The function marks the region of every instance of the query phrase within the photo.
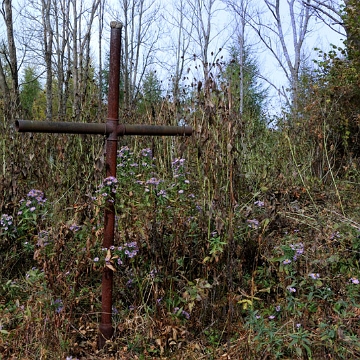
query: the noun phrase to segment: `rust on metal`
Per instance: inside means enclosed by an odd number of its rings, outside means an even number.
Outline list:
[[[112,120],[108,123],[83,123],[61,122],[50,122],[27,120],[16,120],[15,127],[18,132],[49,133],[89,134],[109,135],[115,132],[117,136],[130,135],[173,136],[188,136],[192,135],[193,129],[189,126],[170,126],[154,125],[132,124],[118,124]],[[114,122],[115,124],[115,130],[114,132]]]
[[[117,132],[117,128],[119,124],[119,94],[120,72],[121,36],[122,23],[118,22],[111,22],[110,55],[109,85],[108,100],[108,117],[105,125],[112,131],[107,135],[106,148],[106,176],[116,177],[117,149],[117,143],[118,137]],[[113,335],[114,331],[112,324],[112,300],[113,278],[113,271],[109,268],[105,266],[102,276],[102,301],[101,320],[99,328],[100,333],[98,346],[102,349],[105,344],[106,340],[110,340]],[[104,232],[103,247],[109,249],[114,243],[115,208],[113,199],[109,199],[106,204],[105,208],[104,225]]]
[[[58,133],[81,134],[106,134],[106,124],[102,123],[82,123],[60,122],[49,122],[26,120],[16,120],[15,127],[18,132],[31,132],[38,133],[36,132],[47,133]]]
[[[60,122],[49,122],[25,120],[16,120],[15,127],[18,132],[66,133],[75,134],[93,134],[106,135],[106,177],[112,176],[116,178],[117,158],[117,141],[119,136],[128,135],[171,136],[190,136],[194,130],[189,126],[169,126],[147,125],[119,124],[119,94],[120,72],[121,38],[122,22],[111,22],[110,57],[109,89],[108,98],[108,115],[106,123],[82,123]],[[98,348],[103,348],[107,340],[111,339],[114,333],[114,329],[112,325],[112,304],[113,272],[110,268],[105,267],[102,275],[101,320],[99,327],[99,335]],[[110,199],[105,206],[103,247],[110,249],[114,242],[115,220],[115,210],[114,199]]]

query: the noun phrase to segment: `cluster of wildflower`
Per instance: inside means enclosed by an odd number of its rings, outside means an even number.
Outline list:
[[[182,159],[177,158],[171,163],[173,169],[174,175],[174,177],[178,177],[180,175],[184,173],[184,167],[185,159],[181,158]]]
[[[32,189],[27,195],[27,199],[21,199],[20,202],[21,208],[18,212],[18,215],[22,215],[24,211],[30,210],[28,211],[33,212],[34,212],[39,204],[40,206],[44,205],[47,200],[48,199],[44,198],[44,193],[40,190]]]
[[[140,181],[138,181],[138,183],[145,186],[145,192],[150,192],[150,187],[152,186],[156,189],[163,180],[152,177],[144,182]],[[165,197],[167,194],[165,190],[159,190],[161,191],[157,192],[157,196],[161,197]]]
[[[152,158],[152,150],[150,148],[146,148],[141,150],[141,155],[144,157]]]
[[[296,291],[297,290],[293,287],[289,287],[291,286],[287,287],[287,290],[291,293],[295,293]]]
[[[128,146],[124,146],[122,147],[117,152],[117,157],[118,157],[120,162],[118,165],[118,167],[122,167],[126,166],[127,162],[132,158],[133,154]]]
[[[162,189],[157,193],[158,198],[159,197],[164,197],[164,199],[167,195],[167,194],[166,190]]]
[[[295,253],[293,257],[293,260],[296,261],[298,256],[302,255],[304,251],[304,244],[300,242],[301,243],[294,244],[290,244],[290,247]]]
[[[253,228],[254,229],[258,229],[259,227],[259,221],[256,219],[248,219],[247,222],[249,227]]]
[[[190,318],[190,314],[181,308],[177,307],[175,307],[173,311],[173,313],[177,315],[178,316],[183,316],[184,318],[189,319]]]
[[[310,277],[315,280],[319,279],[320,278],[320,274],[318,273],[310,273],[309,276]]]
[[[104,198],[109,198],[107,197],[114,195],[112,194],[116,194],[118,184],[118,180],[114,177],[113,176],[109,176],[103,180],[102,184],[99,185],[97,192],[98,193]]]
[[[5,231],[7,231],[11,229],[13,225],[13,217],[7,214],[2,214],[0,218],[0,224],[1,228]]]
[[[281,310],[281,306],[279,305],[278,305],[276,307],[275,305],[275,310],[278,314]],[[275,318],[276,316],[275,315],[271,315],[267,318],[270,320],[276,319]],[[256,316],[257,319],[261,318],[259,317],[261,316]]]
[[[76,232],[80,230],[81,228],[81,226],[74,224],[73,224],[69,227],[69,231],[70,230],[74,232]]]
[[[336,231],[330,235],[330,240],[333,240],[341,237],[339,232],[337,231]]]
[[[109,248],[102,248],[102,253],[105,253],[104,260],[105,265],[115,264],[119,266],[123,265],[123,260],[127,258],[131,259],[135,257],[139,250],[136,242],[129,242],[131,243],[126,243],[122,246],[117,246],[119,247],[112,246],[108,249]],[[96,256],[93,260],[94,263],[99,264],[103,264],[102,257]]]
[[[353,284],[357,284],[355,285],[359,284],[359,282],[358,278],[354,277],[352,277],[352,279],[351,277],[349,281]]]
[[[158,186],[162,181],[163,180],[159,179],[153,177],[153,178],[148,179],[145,183],[145,185],[151,185]]]
[[[178,191],[179,195],[184,193],[184,189],[187,189],[187,185],[189,185],[190,181],[184,177],[186,177],[186,175],[184,167],[185,159],[181,158],[176,158],[172,163],[173,175],[174,173],[173,177],[180,180],[179,184],[180,188]],[[177,185],[173,184],[173,188]]]
[[[258,200],[254,202],[254,206],[255,205],[259,207],[264,207],[264,205],[265,205],[263,201]]]
[[[38,204],[43,204],[45,203],[47,199],[45,198],[44,197],[44,193],[40,190],[32,189],[27,195],[28,198],[32,198],[36,200]]]
[[[117,155],[119,163],[118,163],[117,167],[122,168],[123,170],[131,168],[133,169],[139,167],[140,165],[144,167],[148,167],[153,159],[152,154],[152,150],[148,148],[142,149],[140,152],[141,160],[137,159],[139,162],[139,164],[136,160],[133,153],[128,146],[124,146],[118,151]],[[134,174],[134,172],[130,170],[130,174]],[[122,175],[126,176],[126,174],[122,172]]]

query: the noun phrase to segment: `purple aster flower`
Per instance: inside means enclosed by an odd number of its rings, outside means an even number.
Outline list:
[[[190,318],[190,314],[184,310],[183,309],[182,314],[186,319],[189,319]]]
[[[148,179],[145,184],[150,185],[148,184],[152,185],[156,185],[154,186],[160,185],[158,184],[162,181],[158,179],[157,179],[153,177],[153,178]]]
[[[72,225],[68,228],[72,231],[76,232],[80,230],[81,228],[81,227],[75,224]]]
[[[158,197],[166,197],[167,194],[165,190],[160,190],[157,194]]]
[[[248,222],[246,223],[250,224],[247,226],[257,229],[259,226],[259,221],[256,219],[250,219],[246,221]]]
[[[151,159],[152,155],[152,150],[150,148],[146,148],[141,150],[141,155],[145,157],[150,157]]]
[[[129,242],[131,243],[127,243],[124,245],[130,248],[137,248],[137,243],[135,242]]]
[[[112,307],[112,313],[116,315],[117,313],[118,315],[118,310],[113,306]]]
[[[255,205],[259,207],[264,207],[264,202],[259,200],[258,200],[254,202],[254,206]]]

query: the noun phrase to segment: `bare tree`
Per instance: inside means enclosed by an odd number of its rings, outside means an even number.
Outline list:
[[[245,57],[246,35],[246,27],[248,23],[251,16],[250,11],[250,0],[241,0],[237,1],[229,0],[225,0],[225,3],[230,7],[232,11],[235,16],[236,26],[236,31],[237,43],[239,47],[239,63],[240,67],[239,82],[239,98],[240,96],[239,113],[241,117],[243,115],[244,107],[244,75]]]
[[[160,7],[154,1],[144,0],[119,0],[121,11],[115,10],[115,17],[123,20],[123,38],[124,36],[122,61],[124,94],[125,103],[128,108],[131,108],[134,102],[139,96],[141,87],[141,83],[148,68],[155,60],[155,51],[160,34],[159,15]]]
[[[53,0],[53,7],[54,15],[53,19],[54,25],[53,24],[54,44],[54,68],[56,69],[57,81],[57,96],[58,100],[57,117],[62,121],[65,119],[67,106],[66,106],[69,96],[69,86],[71,75],[71,55],[70,32],[70,0],[63,0],[59,1]]]
[[[99,87],[99,96],[98,100],[99,102],[98,107],[99,111],[101,111],[101,107],[103,100],[103,75],[102,58],[103,36],[104,22],[105,4],[105,0],[100,0],[99,8],[98,23],[98,65]]]
[[[307,1],[303,0],[303,4],[306,6],[310,6],[314,11],[314,15],[330,28],[332,30],[342,35],[345,35],[344,29],[342,28],[344,24],[343,25],[342,12],[340,2],[342,3],[342,1],[336,0],[312,0],[311,3]],[[347,1],[345,0],[345,4]]]
[[[166,20],[170,28],[168,32],[169,45],[166,51],[172,54],[171,60],[174,62],[169,65],[169,59],[166,59],[168,63],[164,65],[170,66],[169,70],[172,72],[172,89],[173,102],[176,107],[178,106],[180,99],[180,89],[181,79],[183,78],[186,64],[190,59],[187,59],[190,43],[190,38],[187,34],[191,34],[194,26],[192,21],[186,21],[189,17],[189,7],[186,0],[179,0],[176,4],[172,5],[167,12]]]
[[[91,4],[87,5],[83,1],[71,0],[73,22],[72,29],[73,59],[72,63],[73,85],[73,117],[78,118],[80,117],[81,107],[85,99],[89,77],[90,57],[90,52],[91,34],[93,23],[101,0],[94,0]],[[86,22],[85,28],[82,28],[82,21]],[[83,29],[85,31],[84,36],[82,33]]]
[[[357,58],[360,50],[359,13],[360,6],[358,0],[312,0],[312,3],[308,5],[313,9],[317,17],[319,18],[334,31],[346,38],[349,58]]]
[[[0,11],[4,21],[6,29],[6,43],[3,39],[0,49],[0,85],[5,101],[4,111],[5,119],[10,122],[19,115],[20,106],[19,87],[17,54],[13,24],[13,6],[11,0],[3,0],[2,7]],[[8,78],[6,69],[9,70],[10,79]]]
[[[42,16],[43,32],[44,56],[45,60],[46,72],[46,120],[52,120],[52,83],[53,79],[52,64],[53,40],[53,33],[51,25],[51,0],[42,0],[41,5],[42,7],[41,12]]]
[[[264,4],[270,16],[270,22],[264,21],[264,12],[258,11],[257,15],[250,18],[249,23],[265,47],[273,56],[279,66],[283,71],[290,85],[290,98],[284,89],[280,89],[274,84],[270,82],[285,98],[288,105],[294,114],[298,112],[299,79],[302,61],[304,60],[304,42],[310,30],[310,22],[313,12],[310,6],[311,0],[287,0],[287,11],[283,10],[282,4],[282,0],[264,0]],[[288,35],[289,31],[291,35]]]
[[[198,59],[202,62],[203,69],[204,89],[205,97],[209,98],[210,89],[214,86],[214,80],[211,71],[215,63],[214,58],[215,60],[220,50],[221,49],[213,49],[210,53],[210,44],[212,41],[218,34],[213,35],[212,23],[216,14],[220,10],[215,6],[220,2],[216,0],[186,0],[190,10],[191,17],[187,19],[193,24],[191,33],[188,33],[194,45],[194,58]]]

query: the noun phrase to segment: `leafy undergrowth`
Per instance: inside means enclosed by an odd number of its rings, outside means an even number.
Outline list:
[[[67,210],[68,221],[54,221],[53,206],[57,199],[45,199],[42,190],[31,189],[25,198],[15,205],[12,213],[1,214],[0,233],[1,266],[0,311],[0,357],[5,359],[240,359],[353,359],[360,356],[359,262],[360,246],[358,215],[358,197],[355,185],[339,184],[335,191],[323,186],[316,190],[295,185],[279,189],[263,187],[255,192],[247,192],[226,212],[216,204],[222,200],[207,196],[207,184],[189,170],[191,165],[185,158],[176,158],[161,167],[149,148],[138,151],[123,146],[118,152],[118,177],[105,179],[85,202],[75,204]],[[114,335],[101,351],[97,347],[101,305],[101,273],[105,266],[114,270],[113,319]],[[103,224],[103,209],[114,201],[116,210],[116,233],[113,248],[102,248]]]

